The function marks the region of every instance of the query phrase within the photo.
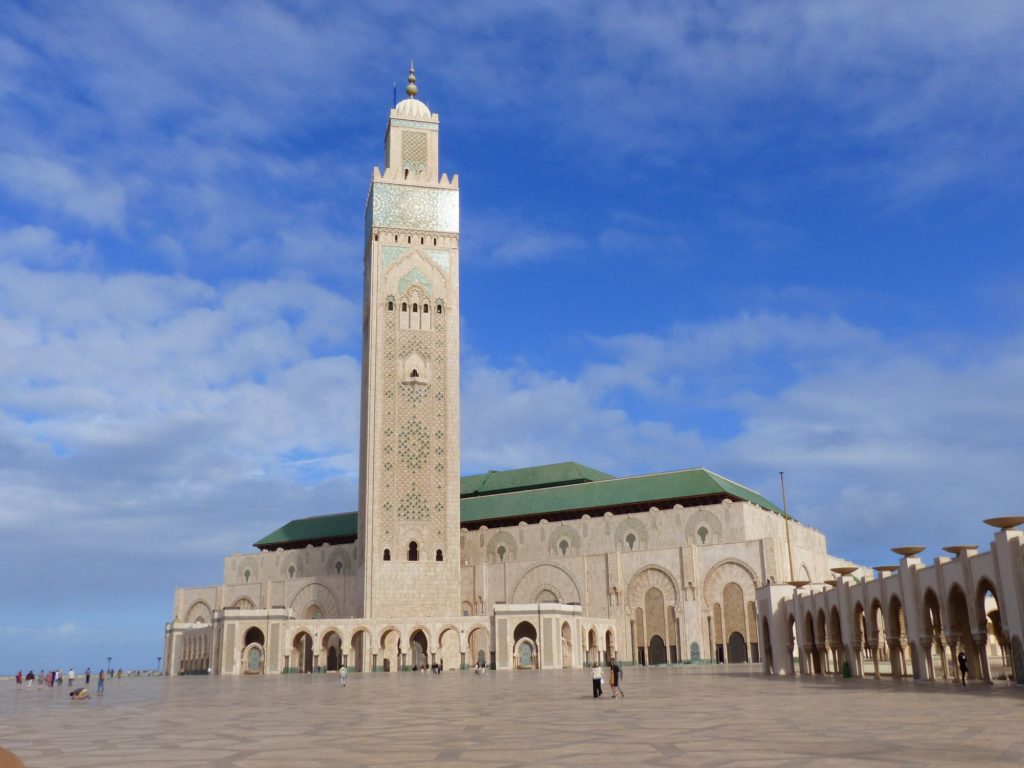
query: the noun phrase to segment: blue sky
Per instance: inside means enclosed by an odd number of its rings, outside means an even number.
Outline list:
[[[835,553],[870,564],[894,561],[889,546],[988,543],[983,517],[1024,511],[1017,492],[1024,461],[1024,263],[1021,207],[1024,160],[1024,6],[1011,2],[584,3],[580,2],[168,3],[8,4],[0,21],[0,517],[1,672],[40,666],[154,666],[175,587],[219,582],[223,559],[293,517],[354,509],[356,495],[362,214],[371,168],[383,162],[382,138],[393,88],[415,56],[421,96],[442,118],[442,170],[460,173],[462,193],[463,470],[467,472],[573,459],[619,475],[704,465],[778,499],[778,471],[785,470],[792,514],[825,532]]]

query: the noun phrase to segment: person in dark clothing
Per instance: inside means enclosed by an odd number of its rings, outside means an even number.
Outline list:
[[[624,694],[621,687],[622,673],[622,669],[618,664],[617,660],[613,660],[611,666],[611,689],[613,694],[613,698],[620,697],[624,699]]]
[[[968,671],[967,657],[962,648],[957,657],[960,672],[963,686],[966,687],[966,679]]]

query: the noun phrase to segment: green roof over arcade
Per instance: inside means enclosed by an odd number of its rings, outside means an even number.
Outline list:
[[[706,469],[699,468],[620,478],[571,461],[557,464],[466,476],[461,479],[461,525],[473,530],[484,525],[501,526],[544,519],[572,519],[587,514],[594,516],[609,512],[623,514],[674,505],[689,506],[720,503],[725,500],[745,501],[782,516],[783,510],[756,492]],[[358,513],[351,512],[293,520],[253,544],[263,550],[300,547],[308,544],[343,543],[354,541],[358,531]]]

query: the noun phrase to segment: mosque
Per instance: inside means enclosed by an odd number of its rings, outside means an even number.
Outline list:
[[[854,566],[827,553],[824,534],[801,524],[759,493],[702,467],[620,478],[571,461],[460,477],[459,247],[459,179],[439,172],[439,118],[418,98],[415,72],[410,68],[407,97],[390,111],[384,143],[385,168],[374,168],[366,205],[359,497],[358,512],[293,519],[255,543],[255,551],[225,557],[223,584],[176,589],[172,620],[165,627],[164,673],[269,674],[337,669],[388,672],[438,663],[448,670],[482,665],[499,670],[570,668],[612,660],[639,665],[707,661],[738,663],[762,661],[755,590],[792,581],[823,582],[833,569]]]

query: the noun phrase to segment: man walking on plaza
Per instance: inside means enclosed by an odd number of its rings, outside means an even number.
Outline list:
[[[346,687],[348,674],[347,666],[343,664],[339,670],[339,674],[340,682],[342,687]]]
[[[614,699],[618,696],[624,699],[624,694],[621,688],[622,670],[616,659],[611,662],[611,687]]]
[[[967,656],[961,648],[957,658],[963,686],[966,687],[966,679],[968,671]]]

